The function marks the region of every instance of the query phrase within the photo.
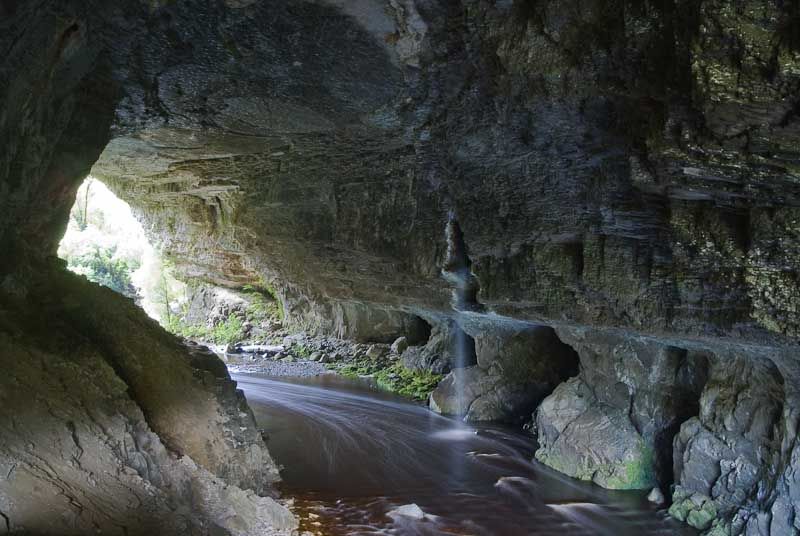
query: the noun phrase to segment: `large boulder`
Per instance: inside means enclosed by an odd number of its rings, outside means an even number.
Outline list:
[[[515,422],[539,401],[542,396],[540,390],[533,385],[506,383],[501,376],[491,375],[479,367],[472,367],[455,369],[445,377],[431,394],[429,408],[438,413],[463,417],[467,421],[475,422],[482,421],[500,421]]]
[[[612,407],[601,404],[594,395],[590,387],[579,378],[572,378],[560,386],[542,402],[537,411],[536,429],[541,447],[536,454],[536,458],[543,463],[563,473],[579,479],[592,481],[603,487],[614,489],[648,489],[658,484],[655,471],[655,455],[652,445],[643,438],[625,414]]]
[[[410,370],[428,371],[437,374],[445,374],[454,368],[474,365],[476,361],[474,345],[474,340],[470,337],[452,320],[444,319],[433,324],[428,338],[421,344],[408,346],[401,354],[403,366]]]
[[[267,451],[246,401],[220,360],[203,348],[186,346],[168,334],[126,298],[57,267],[39,265],[36,269],[5,276],[0,294],[0,358],[4,372],[0,380],[0,472],[0,509],[8,531],[42,534],[131,533],[188,534],[291,534],[298,524],[287,508],[269,497],[279,470]]]
[[[564,379],[577,373],[577,356],[572,349],[560,342],[553,329],[548,327],[519,324],[511,326],[494,326],[483,330],[475,340],[477,365],[453,369],[431,394],[430,406],[433,410],[443,414],[463,416],[467,421],[503,421],[516,422],[530,414],[534,407]]]
[[[535,457],[540,461],[574,477],[593,481],[605,487],[625,489],[648,489],[658,484],[669,484],[672,473],[671,438],[679,424],[697,412],[698,401],[707,376],[708,354],[702,351],[689,351],[658,340],[632,336],[622,331],[560,327],[556,332],[580,354],[580,374],[557,388],[539,407],[535,416],[540,445]]]
[[[674,440],[674,459],[675,489],[670,513],[700,529],[707,529],[713,523],[733,535],[762,536],[790,535],[800,530],[797,519],[800,493],[798,471],[797,410],[790,401],[797,398],[798,386],[786,384],[781,369],[797,365],[785,359],[773,360],[742,355],[734,352],[715,363],[708,383],[701,396],[699,414],[684,423]]]

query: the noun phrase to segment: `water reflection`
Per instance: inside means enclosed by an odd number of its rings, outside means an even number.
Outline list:
[[[392,534],[405,535],[543,535],[547,534],[592,535],[695,534],[651,507],[641,493],[612,492],[573,480],[531,461],[535,449],[531,438],[508,428],[470,425],[434,414],[423,407],[332,375],[286,381],[247,375],[234,375],[245,392],[260,425],[268,431],[270,452],[284,466],[282,491],[295,499],[296,510],[303,516],[303,529],[326,535]],[[417,504],[424,515],[403,515],[392,511],[409,504]]]

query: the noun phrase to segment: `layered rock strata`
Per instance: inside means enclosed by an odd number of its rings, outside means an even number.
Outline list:
[[[42,534],[238,534],[293,534],[298,524],[289,510],[270,497],[272,484],[279,479],[278,469],[267,451],[246,401],[216,356],[198,348],[189,348],[165,332],[128,299],[64,271],[62,266],[37,266],[35,275],[17,273],[6,275],[0,295],[0,351],[4,372],[0,382],[0,420],[4,430],[0,438],[0,507],[5,525],[2,531]]]
[[[224,286],[270,284],[280,296],[290,322],[311,330],[384,343],[406,334],[423,318],[442,332],[461,320],[452,310],[452,252],[460,250],[470,291],[469,312],[547,326],[580,356],[577,376],[540,369],[529,380],[536,399],[548,395],[537,413],[543,461],[615,488],[676,482],[675,514],[696,525],[733,534],[789,534],[796,530],[797,357],[800,241],[800,38],[796,3],[773,0],[633,1],[338,0],[115,3],[39,0],[0,2],[0,140],[0,274],[12,273],[19,266],[37,267],[54,252],[78,183],[91,170],[131,204],[184,276]],[[136,371],[129,380],[138,405],[148,405],[148,374]],[[482,332],[461,328],[476,341],[505,336],[495,322],[484,322]],[[480,363],[455,374],[475,375],[474,387],[488,383]],[[592,443],[601,423],[623,440]],[[215,472],[226,464],[212,451],[198,456]],[[514,352],[497,356],[496,370],[507,370]],[[541,355],[522,368],[529,371],[549,362]],[[483,393],[507,387],[493,382]]]

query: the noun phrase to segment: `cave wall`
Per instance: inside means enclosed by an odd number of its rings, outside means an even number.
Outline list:
[[[298,320],[329,329],[318,310],[338,300],[398,308],[449,309],[448,287],[439,275],[446,251],[445,226],[450,214],[460,223],[480,288],[480,300],[491,310],[517,318],[552,319],[685,333],[766,337],[768,332],[796,336],[798,161],[797,91],[800,68],[792,6],[781,2],[415,2],[363,2],[384,14],[371,24],[325,2],[255,2],[237,9],[192,10],[181,3],[159,10],[154,33],[129,52],[141,62],[125,74],[115,127],[118,131],[93,171],[135,206],[186,275],[231,285],[265,278],[283,289],[289,311]]]
[[[0,364],[5,372],[0,380],[0,532],[35,534],[292,534],[298,523],[287,507],[270,497],[279,476],[244,398],[217,357],[204,350],[188,348],[164,331],[129,300],[67,272],[64,264],[54,259],[77,189],[109,141],[120,91],[113,48],[123,47],[146,31],[143,20],[154,6],[143,3],[99,7],[88,2],[0,2],[0,99],[0,250]],[[130,24],[130,32],[117,31]]]
[[[270,497],[279,478],[278,468],[269,454],[241,391],[237,390],[223,363],[206,349],[190,348],[164,331],[130,300],[66,271],[62,264],[28,265],[25,271],[5,274],[0,300],[0,360],[4,372],[0,381],[0,471],[0,533],[53,534],[236,534],[292,534],[298,524],[290,510]]]
[[[767,338],[768,333],[797,335],[798,75],[796,8],[779,1],[715,2],[389,2],[375,0],[344,8],[334,2],[136,3],[111,8],[87,3],[7,3],[3,95],[16,105],[3,109],[3,241],[26,251],[52,253],[78,178],[91,169],[132,205],[185,275],[231,286],[263,280],[275,282],[296,318],[328,328],[318,310],[340,300],[387,308],[449,310],[449,290],[439,274],[446,254],[445,224],[451,216],[459,222],[480,288],[479,300],[492,311],[522,319],[556,319],[657,331]]]
[[[270,285],[279,293],[289,318],[299,327],[363,339],[399,335],[419,315],[447,326],[465,320],[452,312],[455,279],[441,277],[454,245],[447,226],[457,222],[465,279],[477,293],[468,306],[477,313],[549,325],[579,354],[580,371],[545,398],[536,417],[543,437],[540,458],[564,470],[576,459],[582,475],[614,488],[675,481],[677,514],[696,523],[721,514],[734,534],[788,534],[796,528],[797,421],[795,349],[799,332],[800,188],[800,21],[797,2],[774,0],[589,0],[431,0],[144,2],[16,2],[0,2],[0,94],[7,104],[0,112],[0,237],[3,292],[24,295],[31,283],[10,276],[39,268],[54,251],[78,184],[90,170],[129,203],[184,276],[223,286]],[[602,420],[627,437],[610,459],[637,462],[632,479],[603,457],[586,460],[593,434],[564,438],[559,422],[569,410],[582,417],[584,395],[602,408],[585,418],[589,429]],[[770,408],[757,427],[727,422],[746,401],[724,402],[749,390],[738,378],[750,370],[768,386],[762,406]],[[740,486],[692,479],[699,460],[708,460],[728,482],[731,467],[758,473]],[[497,337],[493,322],[478,322],[476,339]],[[133,400],[143,409],[148,402],[141,392]],[[697,416],[685,414],[697,396]]]

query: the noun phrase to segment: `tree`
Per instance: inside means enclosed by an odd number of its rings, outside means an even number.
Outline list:
[[[88,178],[81,187],[83,189],[82,196],[83,198],[81,202],[81,192],[79,188],[78,199],[76,200],[77,210],[73,210],[78,228],[81,231],[86,230],[88,226],[89,210],[89,204],[91,189],[94,179]]]

